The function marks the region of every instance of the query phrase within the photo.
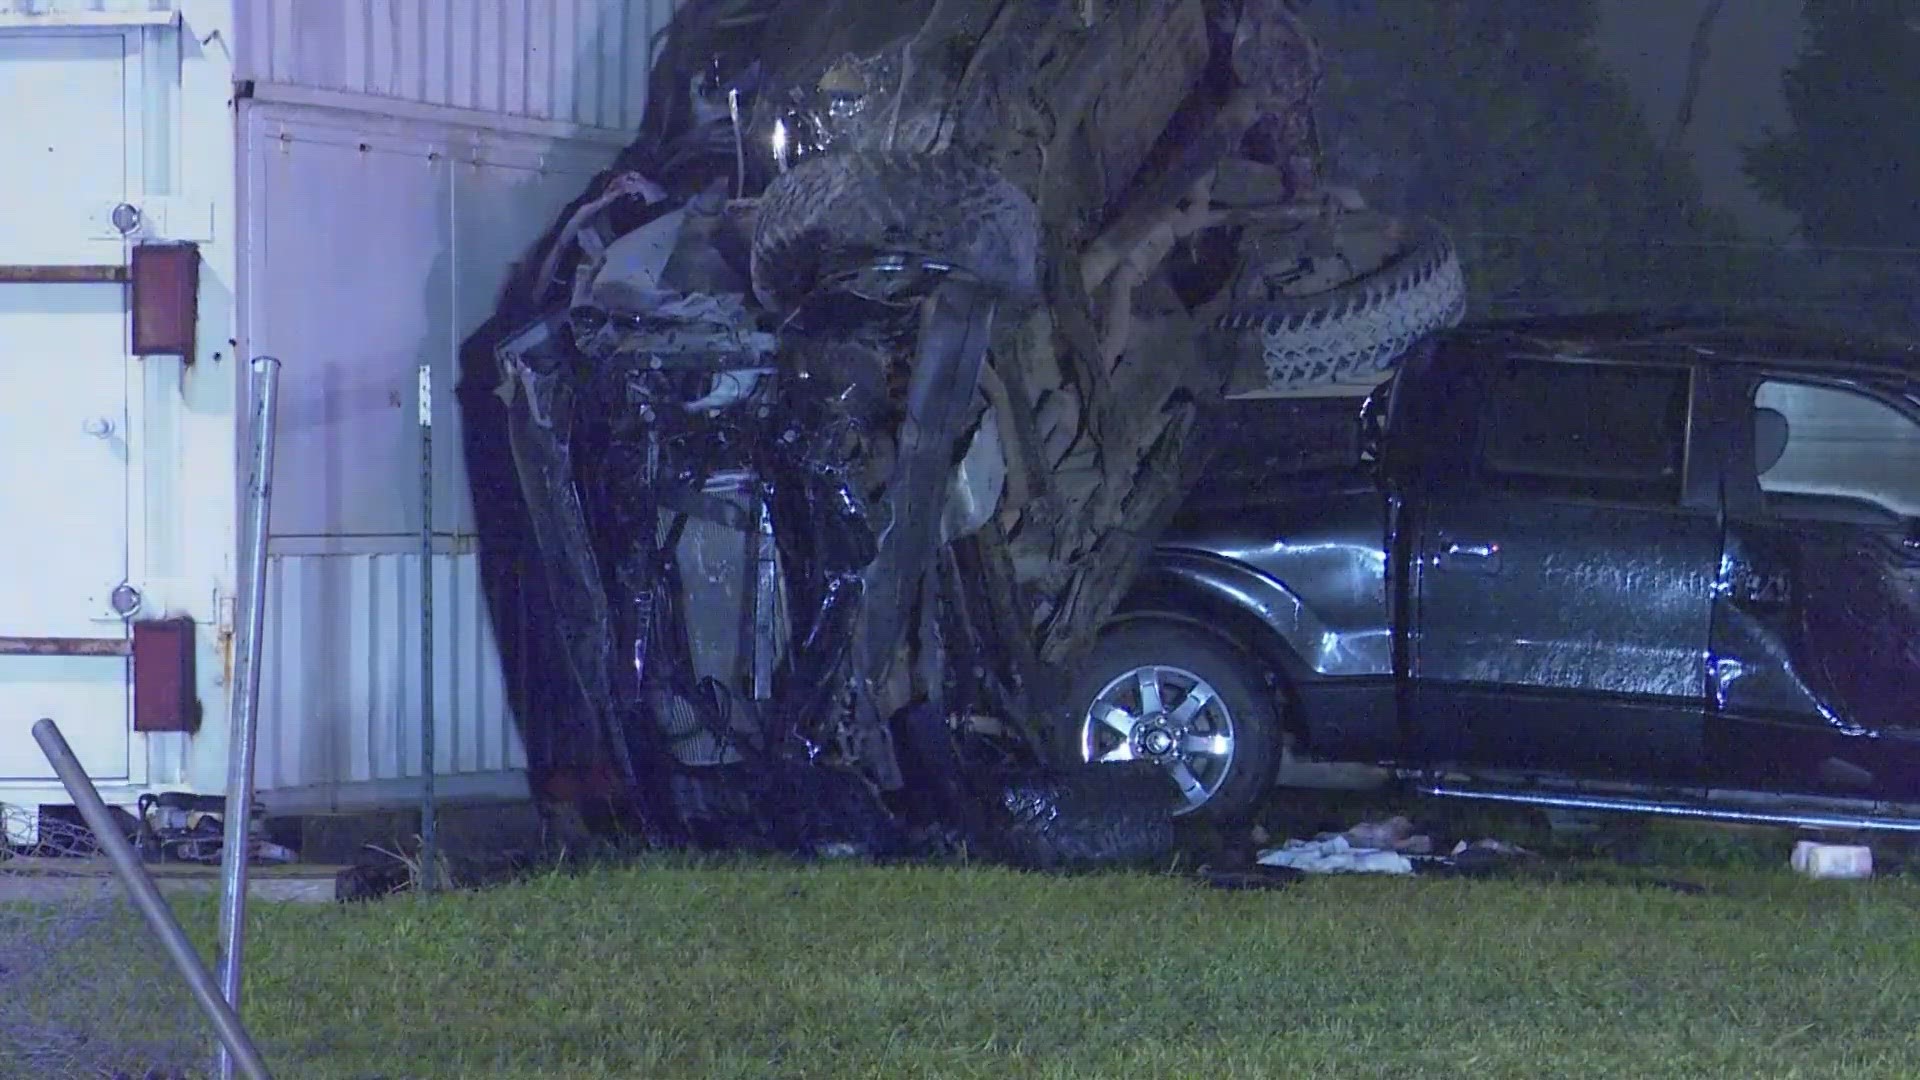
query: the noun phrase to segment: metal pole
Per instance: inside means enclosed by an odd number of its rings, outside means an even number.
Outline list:
[[[435,801],[435,721],[433,631],[433,579],[434,571],[432,415],[432,365],[423,363],[418,370],[418,423],[421,435],[421,577],[420,672],[422,783],[419,888],[427,893],[437,889],[437,827]]]
[[[277,388],[280,360],[264,356],[253,359],[251,370],[251,467],[245,505],[245,619],[233,684],[229,688],[229,765],[225,806],[219,922],[219,980],[226,1003],[237,1012],[240,1003],[253,803],[259,679],[276,415]],[[221,1080],[232,1080],[234,1063],[223,1041],[217,1052],[216,1067]]]
[[[248,1080],[266,1080],[270,1073],[237,1013],[221,995],[218,986],[108,808],[53,720],[44,718],[36,722],[31,731],[94,836],[106,852],[121,883],[212,1022],[223,1049]]]

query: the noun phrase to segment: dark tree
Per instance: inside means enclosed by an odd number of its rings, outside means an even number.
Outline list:
[[[1381,205],[1435,215],[1457,233],[1477,304],[1503,300],[1628,301],[1676,297],[1678,281],[1692,297],[1751,295],[1751,275],[1721,251],[1700,242],[1732,238],[1734,227],[1707,208],[1684,160],[1667,154],[1622,80],[1607,68],[1590,43],[1599,19],[1593,0],[1445,0],[1416,4],[1377,0],[1314,4],[1309,13],[1330,58],[1322,118],[1330,156],[1341,174]]]
[[[1809,39],[1796,64],[1783,77],[1785,97],[1795,128],[1775,133],[1748,151],[1748,173],[1771,198],[1801,215],[1805,234],[1818,241],[1843,244],[1920,245],[1920,119],[1914,110],[1920,99],[1920,9],[1909,0],[1805,0]]]

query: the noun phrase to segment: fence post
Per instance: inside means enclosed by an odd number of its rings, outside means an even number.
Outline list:
[[[245,617],[234,681],[229,687],[229,766],[225,804],[219,920],[219,980],[226,1004],[237,1013],[239,1008],[243,966],[244,931],[252,825],[259,680],[275,434],[279,359],[262,355],[251,362],[251,466],[245,506]],[[222,1080],[232,1080],[234,1062],[224,1041],[217,1051],[216,1070]]]
[[[432,368],[430,363],[418,367],[418,422],[421,440],[420,491],[422,514],[421,543],[420,627],[421,649],[419,669],[421,713],[422,786],[419,887],[426,893],[437,889],[437,828],[435,798],[435,724],[433,606],[434,546],[433,496],[434,475],[431,431],[432,417]]]

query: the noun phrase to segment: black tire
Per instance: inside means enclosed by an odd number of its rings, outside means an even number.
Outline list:
[[[923,834],[938,831],[975,857],[1028,869],[1048,869],[1139,864],[1169,856],[1175,840],[1170,806],[1176,793],[1164,770],[1155,767],[1111,768],[1028,766],[977,767],[965,765],[946,721],[932,707],[921,705],[904,710],[893,722],[894,739],[906,785],[905,800],[909,823]]]
[[[1111,685],[1142,668],[1163,667],[1189,673],[1211,687],[1229,720],[1233,744],[1218,784],[1204,801],[1190,808],[1177,788],[1173,788],[1173,813],[1215,823],[1235,821],[1245,817],[1271,788],[1284,752],[1285,734],[1273,694],[1266,689],[1260,668],[1245,653],[1207,632],[1175,623],[1144,622],[1123,624],[1102,635],[1089,650],[1072,685],[1056,735],[1055,757],[1062,761],[1086,761],[1083,733],[1092,706]]]
[[[1175,841],[1173,817],[1168,808],[1177,793],[1163,769],[1155,767],[1093,767],[1004,770],[982,781],[990,784],[990,817],[999,827],[1002,849],[1007,861],[1024,868],[1047,869],[1143,864],[1170,857]]]
[[[1269,387],[1283,390],[1339,383],[1388,371],[1418,340],[1461,322],[1466,312],[1466,282],[1460,261],[1448,233],[1436,222],[1418,217],[1410,221],[1406,241],[1399,252],[1375,270],[1330,289],[1302,297],[1268,301],[1229,301],[1225,311],[1215,319],[1212,337],[1224,364],[1263,367]]]
[[[865,254],[909,254],[949,262],[995,290],[1024,295],[1037,290],[1039,227],[1036,207],[1023,192],[982,163],[954,155],[890,155],[851,149],[808,157],[775,180],[761,200],[752,247],[751,271],[755,295],[769,310],[784,311],[811,292],[822,276]]]

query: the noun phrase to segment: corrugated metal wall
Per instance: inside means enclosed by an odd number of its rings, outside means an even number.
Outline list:
[[[179,6],[176,0],[0,0],[0,16],[55,16],[76,14],[84,16],[173,11]]]
[[[266,606],[274,613],[264,646],[258,785],[267,790],[404,779],[421,775],[419,555],[276,556],[270,564]],[[524,753],[510,717],[498,655],[481,596],[477,556],[463,552],[436,559],[434,648],[436,772],[440,774],[483,773],[526,768]]]
[[[636,127],[645,98],[645,78],[655,36],[676,8],[675,0],[236,0],[242,29],[238,62],[242,78],[617,130]]]
[[[437,773],[471,776],[525,768],[478,575],[455,389],[458,344],[488,317],[509,271],[614,152],[607,144],[490,131],[481,127],[251,100],[243,112],[241,139],[245,206],[243,309],[248,351],[282,360],[262,682],[259,784],[282,807],[365,802],[369,784],[404,799],[403,779],[420,776],[420,441],[416,387],[418,366],[430,363],[434,377],[435,697]]]

